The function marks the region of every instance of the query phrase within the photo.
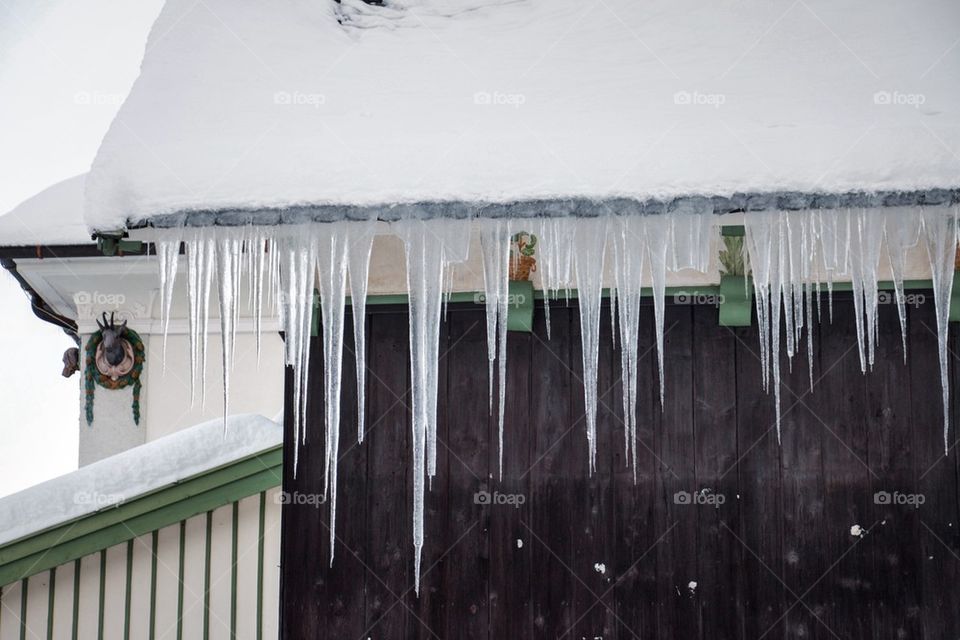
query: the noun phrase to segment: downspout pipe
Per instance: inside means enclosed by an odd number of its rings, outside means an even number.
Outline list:
[[[30,301],[32,311],[37,318],[60,328],[80,346],[80,341],[77,323],[71,319],[56,313],[53,309],[27,281],[18,271],[16,263],[12,258],[0,257],[0,265],[9,272],[20,285]]]

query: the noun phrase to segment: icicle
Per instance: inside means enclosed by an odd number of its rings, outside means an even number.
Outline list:
[[[760,353],[763,389],[769,391],[771,376],[773,379],[776,409],[776,424],[779,443],[780,439],[779,375],[779,337],[780,277],[779,272],[781,240],[781,223],[780,214],[775,212],[757,212],[745,216],[745,241],[753,276],[756,309],[760,342]]]
[[[901,331],[901,338],[904,364],[907,359],[907,321],[904,289],[903,282],[907,252],[919,242],[920,219],[910,211],[896,210],[888,210],[883,213],[888,260],[890,264],[894,285],[897,308]]]
[[[251,284],[250,288],[253,305],[253,311],[256,339],[257,362],[259,367],[261,354],[262,319],[263,313],[264,283],[265,270],[267,263],[267,244],[266,237],[259,232],[251,239],[251,263],[254,267],[250,279]]]
[[[593,473],[596,468],[596,425],[598,400],[597,381],[597,371],[599,352],[600,309],[602,294],[604,257],[608,218],[580,218],[575,221],[575,242],[574,263],[578,293],[578,302],[582,347],[583,378],[589,459],[589,473]]]
[[[200,389],[201,406],[205,403],[207,341],[209,321],[209,302],[212,276],[214,269],[214,256],[215,244],[213,239],[209,238],[206,229],[185,231],[184,239],[188,241],[187,248],[189,304],[189,321],[191,364],[191,407],[196,402],[196,389]]]
[[[238,283],[240,276],[240,263],[238,257],[241,252],[242,242],[236,230],[227,230],[220,233],[215,242],[215,258],[217,265],[222,352],[223,405],[224,409],[223,418],[224,436],[226,433],[229,404],[230,379],[234,349],[236,326],[236,314]]]
[[[928,208],[921,211],[925,243],[929,259],[934,292],[937,326],[943,409],[943,431],[945,455],[949,454],[949,365],[947,357],[948,349],[947,340],[948,334],[949,312],[958,239],[957,210],[951,211],[944,208]]]
[[[609,289],[609,309],[611,332],[611,341],[612,347],[615,351],[617,347],[616,332],[616,323],[617,289],[615,286]]]
[[[646,226],[647,252],[650,268],[653,296],[660,393],[660,403],[662,408],[664,404],[665,391],[664,368],[664,323],[667,259],[671,238],[671,218],[666,215],[647,216]]]
[[[196,240],[195,234],[191,234],[191,240],[185,243],[185,253],[187,258],[188,302],[188,323],[189,329],[191,396],[191,408],[196,403],[196,392],[199,382],[198,378],[199,346],[199,271],[201,263],[202,247]]]
[[[885,217],[861,210],[851,214],[852,233],[850,238],[851,276],[854,293],[857,329],[862,370],[865,372],[873,367],[876,343],[878,303],[878,272]]]
[[[424,537],[423,524],[425,483],[427,475],[433,475],[429,465],[432,445],[435,457],[436,427],[437,376],[439,349],[439,327],[443,287],[443,276],[448,264],[465,260],[469,246],[469,220],[433,220],[428,223],[418,220],[402,220],[392,225],[404,242],[409,295],[411,380],[412,384],[412,419],[414,504],[413,509],[413,536],[415,551],[415,592],[419,594],[420,561]]]
[[[615,286],[619,299],[616,309],[619,322],[623,413],[625,426],[624,439],[625,455],[632,469],[635,483],[637,479],[637,446],[638,342],[640,307],[644,264],[647,243],[644,216],[619,216],[611,222],[611,247],[613,251]]]
[[[352,222],[337,222],[318,225],[315,231],[317,238],[317,268],[322,322],[323,350],[325,429],[325,447],[326,453],[324,494],[328,496],[330,507],[330,563],[332,567],[335,548],[335,526],[336,520],[340,414],[340,394],[342,378],[342,358],[348,255]]]
[[[215,260],[216,242],[214,238],[204,238],[202,245],[203,254],[201,257],[203,266],[200,271],[201,276],[200,289],[201,305],[200,309],[201,319],[200,384],[201,407],[206,407],[206,379],[208,347],[210,295],[212,287],[212,281],[215,270]]]
[[[277,251],[283,255],[279,278],[283,287],[281,303],[285,336],[285,362],[294,368],[294,417],[294,475],[297,471],[300,446],[306,442],[305,416],[309,362],[309,339],[311,330],[318,246],[316,238],[309,234],[306,227],[300,225],[285,231]]]
[[[819,320],[819,279],[826,275],[831,321],[833,280],[835,275],[849,276],[852,288],[861,367],[864,372],[873,367],[878,333],[878,273],[881,248],[885,237],[895,280],[902,330],[905,325],[902,292],[903,267],[907,250],[916,244],[918,229],[916,217],[903,212],[845,211],[821,212],[750,212],[745,217],[748,254],[754,277],[764,388],[772,377],[776,399],[778,438],[780,425],[780,313],[783,306],[787,355],[792,356],[805,328],[807,345],[810,388],[813,389],[813,294],[816,287]]]
[[[507,353],[506,349],[509,290],[510,247],[511,231],[509,222],[501,219],[485,219],[478,221],[482,253],[488,349],[488,361],[489,409],[492,414],[493,392],[493,369],[494,359],[498,360],[498,448],[499,474],[502,481],[503,469],[503,443],[504,427]]]
[[[163,335],[162,362],[162,369],[165,374],[167,347],[167,341],[173,292],[178,266],[182,232],[181,228],[162,230],[156,242],[156,248],[160,272],[161,320]]]
[[[370,259],[376,227],[375,221],[352,223],[348,262],[354,333],[357,386],[358,419],[357,430],[358,443],[362,443],[364,438],[366,362],[365,355],[365,313]]]
[[[538,247],[538,267],[544,299],[545,319],[548,340],[551,334],[550,313],[551,300],[556,299],[561,289],[565,291],[567,300],[569,300],[569,290],[572,285],[571,270],[573,247],[573,235],[572,218],[546,218],[536,221],[530,221],[529,226],[539,238]]]

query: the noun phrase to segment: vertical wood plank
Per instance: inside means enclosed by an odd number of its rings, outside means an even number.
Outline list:
[[[769,394],[763,391],[758,339],[755,327],[733,329],[738,338],[736,355],[737,369],[737,434],[739,462],[737,471],[740,489],[740,515],[737,526],[721,525],[728,536],[741,547],[743,560],[738,573],[738,592],[741,596],[739,611],[745,638],[757,638],[766,633],[783,634],[776,627],[785,607],[784,602],[782,548],[781,451],[777,441],[775,404],[771,377]],[[786,358],[781,358],[781,370],[787,371]]]
[[[522,523],[529,520],[529,483],[531,422],[529,397],[534,365],[531,360],[533,336],[527,333],[508,332],[506,352],[508,371],[504,423],[504,468],[502,481],[497,481],[498,467],[498,443],[497,402],[495,398],[489,433],[489,468],[494,477],[491,484],[496,491],[512,499],[506,504],[490,505],[490,551],[489,604],[490,638],[529,638],[533,635],[530,593],[532,574],[530,538]],[[456,435],[451,434],[451,440],[458,444],[458,455],[465,451],[470,443],[461,443]],[[447,403],[455,404],[459,389],[453,388]]]
[[[697,486],[694,447],[692,356],[693,346],[692,306],[684,304],[668,304],[665,313],[664,364],[665,396],[662,412],[654,412],[654,422],[658,435],[658,454],[664,467],[658,478],[656,498],[659,506],[654,519],[655,531],[670,531],[655,551],[658,557],[658,603],[662,610],[659,620],[659,637],[695,638],[698,633],[697,613],[693,597],[688,588],[689,582],[697,580],[698,551],[696,533],[697,515],[702,506],[697,504],[695,496],[702,488]]]
[[[737,568],[743,560],[741,546],[724,530],[724,526],[736,527],[739,519],[739,488],[736,467],[737,462],[736,363],[737,338],[733,332],[718,326],[717,317],[706,309],[694,308],[692,367],[693,379],[693,413],[695,437],[696,486],[717,497],[714,506],[707,505],[697,508],[697,533],[698,566],[695,581],[697,586],[687,591],[697,607],[699,637],[731,640],[741,637],[742,631],[737,614]]]
[[[367,476],[370,489],[367,494],[367,546],[369,553],[364,574],[367,603],[366,635],[372,637],[407,637],[416,630],[405,605],[403,593],[413,585],[413,550],[411,526],[411,484],[410,462],[412,454],[408,409],[409,396],[408,325],[405,317],[372,314],[371,319],[368,351],[371,369],[377,375],[371,377],[367,391],[370,409],[368,413],[369,425],[365,441],[368,459]]]
[[[616,578],[616,559],[612,502],[613,488],[612,450],[622,445],[622,436],[615,440],[613,436],[615,424],[622,422],[618,414],[622,412],[620,398],[611,392],[614,386],[612,330],[609,318],[611,308],[605,300],[601,309],[597,379],[598,391],[597,431],[596,435],[597,461],[595,473],[582,476],[577,482],[570,483],[572,490],[570,510],[571,541],[572,545],[571,570],[576,576],[572,584],[572,616],[570,637],[613,638],[616,630],[616,607],[614,594],[610,589]],[[578,311],[573,323],[581,330],[572,336],[575,355],[580,353],[582,336]],[[584,442],[585,420],[577,425],[570,436],[573,443]],[[583,459],[586,446],[575,448]],[[578,404],[573,415],[583,412],[582,404]],[[581,376],[582,368],[573,367],[576,374]],[[580,471],[575,467],[568,472],[573,475]],[[579,361],[579,354],[573,358]]]
[[[669,529],[661,531],[652,526],[659,503],[656,497],[657,477],[666,471],[657,452],[657,439],[654,427],[657,415],[661,413],[654,332],[653,306],[647,300],[642,303],[640,325],[638,332],[637,431],[638,444],[636,482],[621,442],[612,442],[616,477],[614,497],[614,512],[617,558],[615,591],[617,606],[617,638],[656,638],[658,624],[658,565],[656,547],[666,542],[661,538]]]
[[[567,632],[575,621],[572,609],[574,575],[571,566],[573,554],[571,538],[573,522],[582,512],[573,502],[573,477],[584,477],[588,467],[587,450],[583,425],[583,387],[573,376],[582,376],[573,325],[576,307],[551,306],[552,336],[548,341],[538,318],[535,325],[532,361],[538,364],[533,373],[531,421],[538,426],[532,436],[530,483],[530,520],[527,526],[532,562],[539,572],[539,586],[531,593],[534,621],[534,638],[555,638]]]
[[[958,519],[958,494],[955,456],[958,450],[955,446],[948,459],[944,457],[942,431],[942,405],[939,399],[941,384],[938,361],[936,325],[932,296],[928,296],[925,304],[911,310],[910,338],[912,430],[915,442],[918,475],[914,490],[925,499],[919,510],[894,504],[895,509],[909,513],[908,517],[919,520],[917,534],[922,580],[919,597],[922,609],[923,636],[927,638],[960,637],[960,615],[957,611],[957,600],[955,586],[960,578],[960,523]],[[953,385],[950,402],[955,405],[960,400]],[[957,441],[957,423],[951,425],[951,441]],[[947,356],[955,363],[957,358],[951,354]]]
[[[337,542],[333,565],[323,568],[323,581],[317,588],[325,623],[326,638],[359,638],[365,629],[365,609],[364,576],[367,562],[366,539],[367,524],[366,513],[367,447],[357,443],[357,406],[355,346],[352,328],[352,314],[348,312],[344,320],[345,324],[340,405],[340,418],[337,492],[338,496],[336,526]],[[328,548],[330,507],[329,502],[313,510],[316,517],[322,518],[320,545]],[[324,439],[318,436],[306,462],[322,469],[320,442]],[[321,385],[322,373],[318,368],[315,385]],[[317,405],[323,406],[322,397],[319,393],[314,396]],[[314,425],[319,434],[323,422]],[[321,413],[316,420],[323,420]],[[365,363],[358,364],[365,369]]]
[[[496,456],[495,445],[491,446],[489,430],[496,420],[489,415],[488,402],[486,334],[482,311],[470,312],[452,308],[448,310],[448,344],[453,347],[446,359],[447,418],[452,451],[448,458],[448,552],[444,569],[446,627],[440,636],[479,639],[488,637],[490,617],[489,599],[491,505],[480,499],[496,490],[495,467],[490,466],[490,459]]]
[[[823,599],[824,591],[818,584],[833,560],[818,552],[822,537],[833,528],[834,535],[840,531],[828,514],[824,503],[823,464],[823,448],[833,450],[842,446],[829,431],[837,432],[831,416],[820,417],[816,412],[817,396],[822,390],[823,381],[817,382],[811,392],[809,360],[805,333],[800,336],[793,359],[783,358],[781,392],[782,396],[781,489],[783,514],[782,529],[782,553],[777,570],[785,585],[783,589],[784,609],[770,636],[776,633],[816,638],[829,637],[829,628],[816,618],[823,618],[830,604],[829,598]],[[814,380],[828,374],[832,362],[823,363],[818,356],[820,352],[819,336],[814,334]],[[784,330],[781,341],[787,340]]]
[[[919,616],[910,614],[919,610],[921,556],[910,542],[923,535],[916,510],[886,502],[882,496],[895,493],[912,493],[917,490],[918,461],[914,438],[919,424],[914,423],[911,401],[911,365],[903,359],[899,318],[893,304],[881,305],[879,320],[879,338],[874,369],[867,378],[865,415],[870,418],[868,464],[876,476],[871,476],[869,520],[876,523],[861,544],[871,556],[873,574],[862,582],[868,591],[874,638],[884,638],[891,634],[904,634],[908,637],[923,637],[922,622]],[[921,320],[911,308],[907,316],[911,325]],[[908,338],[908,355],[921,346]],[[919,357],[928,358],[929,354],[921,352]]]
[[[857,525],[868,531],[878,519],[873,516],[871,488],[875,473],[869,465],[868,435],[871,425],[865,410],[868,378],[862,374],[855,334],[855,310],[850,296],[835,296],[833,323],[821,325],[821,380],[816,389],[816,398],[808,404],[808,412],[816,415],[823,430],[823,464],[824,508],[828,515],[813,552],[822,556],[827,564],[822,570],[826,573],[815,589],[804,599],[822,621],[810,620],[826,638],[824,627],[842,637],[870,637],[870,615],[852,616],[848,613],[869,600],[871,562],[869,546],[874,543],[869,536],[861,538],[851,535],[851,527]]]

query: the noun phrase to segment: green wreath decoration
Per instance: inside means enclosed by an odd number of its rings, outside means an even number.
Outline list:
[[[133,385],[133,394],[132,411],[135,424],[139,425],[140,417],[140,397],[142,386],[141,378],[145,356],[145,349],[141,338],[133,329],[126,328],[123,338],[129,342],[133,350],[134,358],[133,368],[126,374],[113,379],[99,371],[95,362],[97,349],[103,338],[101,329],[92,334],[85,348],[85,414],[87,425],[92,425],[94,413],[94,393],[97,385],[112,390],[118,390]]]

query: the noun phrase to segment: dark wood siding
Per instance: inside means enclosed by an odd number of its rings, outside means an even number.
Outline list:
[[[580,361],[580,329],[576,306],[553,305],[550,341],[539,309],[533,334],[510,333],[504,479],[498,482],[496,417],[488,415],[485,323],[481,307],[451,306],[441,334],[438,472],[428,496],[420,598],[413,591],[407,321],[404,308],[372,308],[369,315],[367,439],[356,445],[352,340],[345,351],[336,559],[329,567],[327,506],[283,506],[282,628],[284,638],[566,638],[577,639],[960,638],[960,511],[957,456],[943,457],[937,340],[932,298],[909,311],[908,360],[904,365],[895,306],[880,306],[880,341],[873,373],[861,375],[851,301],[837,297],[832,324],[825,315],[816,331],[812,393],[804,350],[790,368],[784,356],[782,446],[777,443],[773,397],[762,391],[756,328],[720,328],[712,306],[668,305],[666,316],[666,401],[660,409],[652,308],[643,311],[640,344],[639,466],[636,485],[624,453],[619,353],[613,346],[607,309],[601,328],[597,473],[588,476]],[[315,339],[311,374],[310,437],[293,478],[290,424],[286,440],[285,491],[322,493],[323,455],[320,352]],[[720,506],[677,504],[676,494],[706,489],[725,500]],[[923,495],[921,507],[875,503],[876,492]],[[522,506],[475,503],[480,491],[523,496]],[[850,534],[855,524],[867,531],[861,538]]]

